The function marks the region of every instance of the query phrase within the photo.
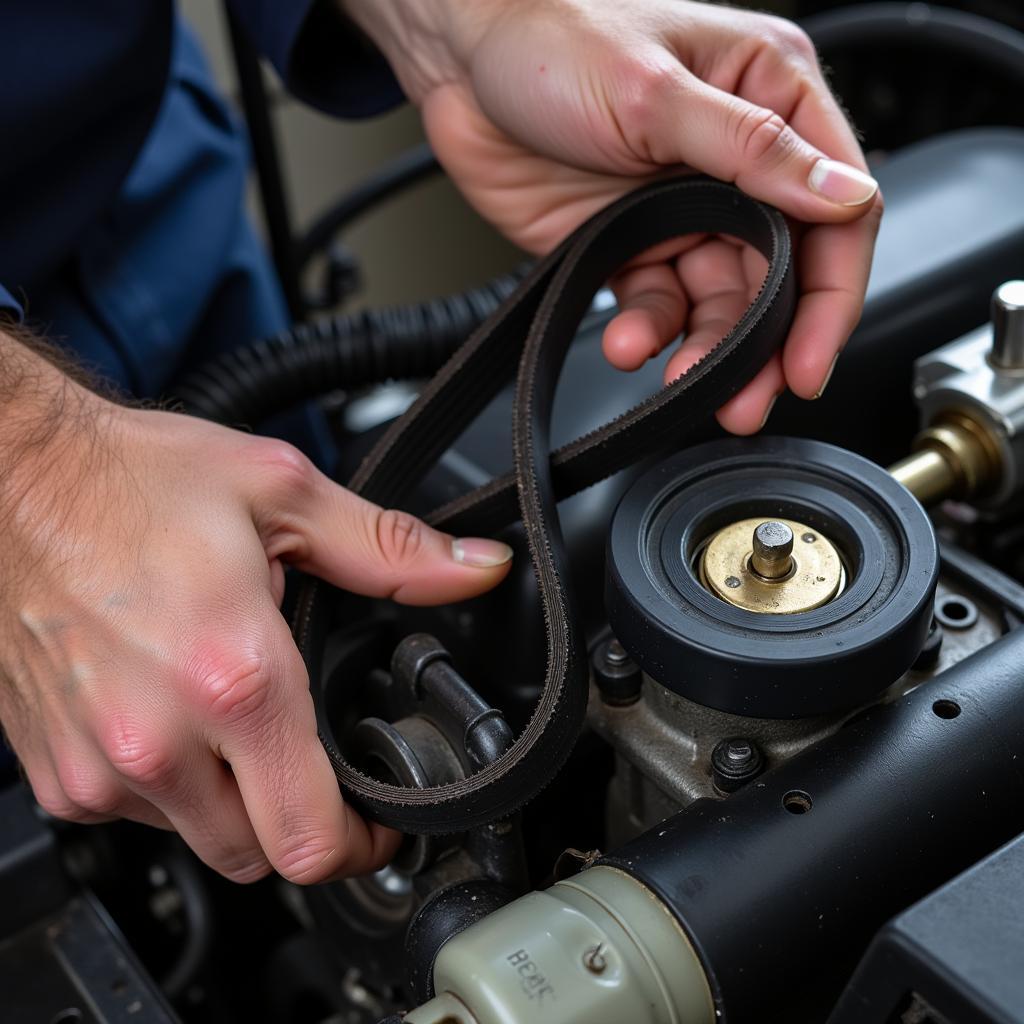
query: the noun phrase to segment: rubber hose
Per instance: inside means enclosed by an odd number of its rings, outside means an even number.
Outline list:
[[[222,423],[255,425],[302,402],[341,388],[354,388],[392,380],[431,377],[465,339],[481,323],[514,291],[525,273],[524,269],[497,278],[485,285],[466,292],[421,303],[339,315],[295,327],[222,354],[186,376],[171,392],[186,412]]]
[[[802,20],[801,24],[819,50],[827,52],[848,47],[911,43],[932,48],[946,49],[957,54],[974,58],[982,62],[986,71],[999,71],[1015,81],[1024,83],[1024,33],[1004,24],[976,14],[918,2],[898,3],[857,4],[814,15]]]

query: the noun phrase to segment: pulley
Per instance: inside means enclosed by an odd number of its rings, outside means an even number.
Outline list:
[[[814,440],[781,438],[717,441],[686,450],[653,468],[627,491],[614,515],[609,542],[606,600],[611,628],[631,657],[658,683],[700,704],[732,713],[769,718],[807,717],[855,707],[883,691],[913,663],[928,634],[938,569],[937,545],[929,519],[915,498],[880,467],[852,453]]]

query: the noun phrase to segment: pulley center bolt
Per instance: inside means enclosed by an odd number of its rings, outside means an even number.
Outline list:
[[[845,568],[838,550],[818,528],[793,519],[748,517],[721,528],[706,542],[696,567],[700,581],[710,592],[732,606],[759,613],[791,614],[812,610],[834,599],[845,589]]]
[[[790,527],[778,521],[767,521],[758,525],[753,532],[753,549],[751,557],[751,569],[764,579],[776,581],[786,578],[793,570],[792,554],[794,545],[794,535]]]

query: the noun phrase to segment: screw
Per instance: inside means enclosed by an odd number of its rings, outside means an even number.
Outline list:
[[[729,575],[725,580],[725,583],[727,587],[734,589],[741,585],[741,581],[738,577]]]
[[[629,655],[618,640],[613,638],[608,643],[603,655],[608,664],[618,666],[623,665],[629,661]]]
[[[608,965],[606,957],[603,954],[603,944],[599,944],[586,950],[583,956],[583,963],[587,970],[595,974],[600,974],[604,972]]]
[[[801,536],[801,540],[806,543],[812,543],[816,542],[817,538],[815,534],[810,532],[806,532]]]
[[[759,774],[763,767],[763,757],[755,742],[745,737],[732,737],[720,741],[713,750],[711,760],[712,772],[716,788],[724,793],[732,793]]]
[[[766,521],[756,527],[753,534],[753,553],[751,557],[751,568],[760,576],[769,580],[778,580],[788,575],[792,568],[793,532],[786,524],[775,521]]]
[[[592,665],[594,680],[601,694],[604,703],[614,706],[624,706],[636,702],[640,697],[642,678],[640,668],[633,662],[628,653],[617,639],[611,638],[598,646],[593,656]]]

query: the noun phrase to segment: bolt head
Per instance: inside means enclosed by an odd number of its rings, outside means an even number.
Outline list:
[[[742,739],[731,739],[726,741],[726,745],[724,753],[725,758],[731,763],[737,766],[743,766],[748,764],[752,759],[754,755],[752,745],[748,740]]]
[[[725,793],[732,793],[760,773],[763,767],[763,757],[758,747],[754,741],[745,737],[731,737],[722,740],[714,748],[711,759],[712,774],[716,788]]]
[[[593,655],[592,664],[593,677],[605,703],[614,706],[622,706],[634,703],[640,698],[642,679],[641,671],[617,639],[611,638],[598,646]]]
[[[794,537],[792,529],[784,523],[776,521],[765,521],[756,526],[753,532],[753,550],[750,562],[751,569],[763,578],[770,580],[780,580],[789,576],[793,568],[792,554],[794,543]]]
[[[618,640],[613,638],[608,643],[605,649],[604,656],[607,662],[613,665],[622,665],[629,661],[629,655]]]
[[[773,557],[783,557],[792,552],[793,540],[793,533],[790,527],[783,523],[776,521],[766,521],[757,526],[754,532],[754,539],[755,549],[759,549],[764,553]]]

